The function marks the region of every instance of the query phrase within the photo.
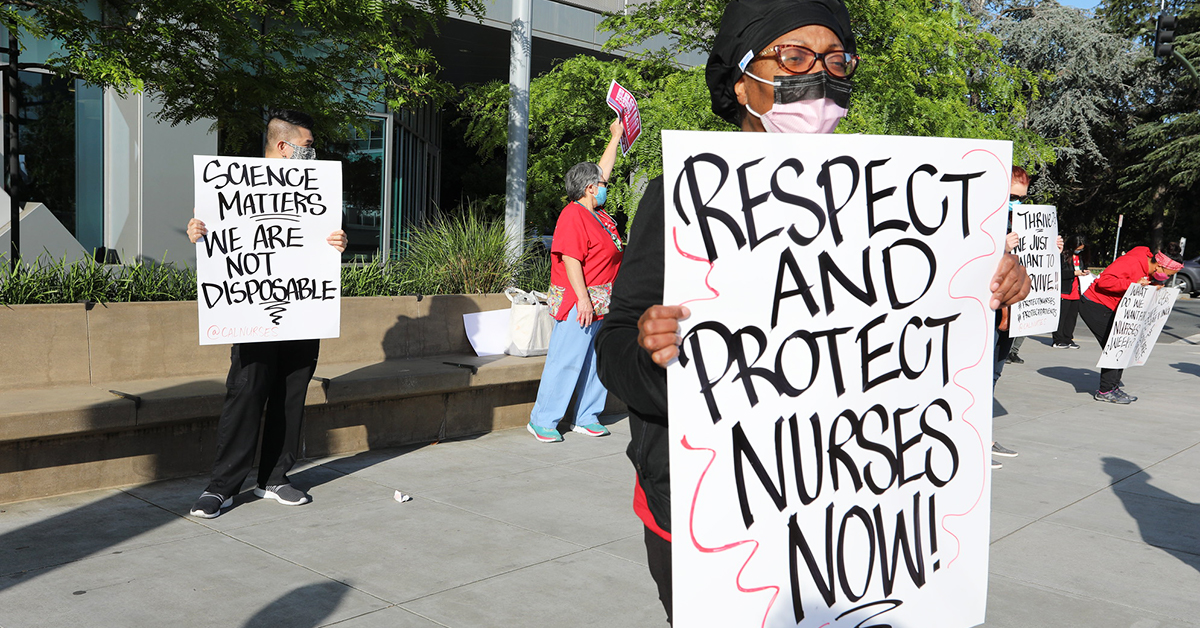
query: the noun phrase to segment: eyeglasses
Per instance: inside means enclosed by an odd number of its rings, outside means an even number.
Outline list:
[[[1010,196],[1009,200],[1012,201],[1019,201],[1025,198],[1025,196],[1013,194],[1010,194]]]
[[[783,70],[791,74],[804,74],[809,72],[819,59],[828,73],[838,78],[850,78],[855,72],[861,57],[844,51],[832,51],[824,53],[818,53],[806,47],[797,45],[777,45],[761,53],[754,59],[774,59]]]
[[[595,184],[599,187],[607,187],[608,183],[607,181],[600,181]]]

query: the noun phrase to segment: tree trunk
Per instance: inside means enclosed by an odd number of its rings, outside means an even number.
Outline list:
[[[1163,234],[1164,216],[1166,200],[1166,189],[1160,185],[1155,194],[1152,211],[1150,235],[1150,246],[1151,250],[1157,252],[1163,248]]]

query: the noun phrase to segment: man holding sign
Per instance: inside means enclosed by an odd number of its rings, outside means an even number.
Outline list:
[[[628,453],[636,468],[634,509],[644,524],[649,567],[670,622],[674,614],[672,525],[671,448],[688,444],[675,442],[668,430],[667,369],[680,355],[680,331],[691,312],[683,305],[664,305],[664,269],[668,246],[665,203],[689,196],[688,186],[657,179],[650,183],[640,204],[623,265],[615,284],[609,321],[596,340],[601,380],[629,406],[632,438]],[[832,133],[849,103],[850,81],[859,61],[847,11],[841,0],[735,0],[727,6],[706,72],[714,112],[747,132]],[[699,213],[713,208],[698,208],[693,221],[706,220],[725,240],[708,242],[697,251],[674,247],[670,252],[698,262],[708,262],[715,273],[715,253],[733,237],[738,249],[778,245],[784,237],[799,242],[807,237],[801,233],[782,235],[787,226],[773,223],[756,231],[752,228],[753,211],[766,197],[789,198],[796,206],[796,222],[807,216],[806,228],[812,230],[812,215],[825,210],[794,195],[794,180],[790,173],[784,185],[769,184],[770,193],[755,196],[742,184],[742,210],[733,215],[710,211],[701,219]],[[991,295],[983,298],[992,309],[1021,300],[1029,292],[1029,277],[1013,255],[995,256],[1001,261],[985,287],[977,285],[975,291]],[[769,625],[795,625],[803,613],[785,587],[769,586],[754,588],[764,578],[742,580],[736,564],[737,590],[749,594],[757,592],[770,599],[771,613],[781,597],[789,599],[787,617],[773,617]],[[760,448],[749,475],[765,482],[764,475],[775,475],[777,452],[792,451],[781,431],[776,431],[775,447]],[[677,530],[681,541],[674,549],[686,552],[720,552],[742,544],[736,543],[717,548],[706,547],[687,530]],[[781,365],[742,372],[747,388],[766,379],[789,379]],[[757,162],[748,162],[737,168],[725,168],[705,182],[740,179],[725,186],[736,190]],[[1007,156],[992,161],[989,188],[1007,188]],[[801,570],[826,572],[824,560],[835,561],[831,553],[825,554],[825,542],[814,539],[824,553]],[[713,616],[709,625],[758,625],[768,623],[762,614],[725,624]],[[790,303],[799,305],[805,292],[802,281],[788,284]],[[695,608],[681,608],[680,619],[699,626]],[[697,506],[690,491],[678,516],[689,517],[688,508]],[[831,212],[820,215],[818,231],[834,224]],[[925,331],[950,323],[924,318]],[[758,549],[756,545],[741,552],[737,564]],[[779,169],[799,176],[802,164],[794,163],[790,172],[780,165]],[[984,365],[980,385],[988,387],[988,365]],[[811,177],[822,167],[818,160],[804,176]],[[835,597],[841,591],[831,580],[828,594]],[[710,164],[719,162],[720,155],[704,155]],[[899,228],[886,225],[880,216],[877,226],[882,230]],[[895,190],[876,189],[881,199]],[[705,574],[686,573],[692,583]],[[982,340],[990,335],[985,330],[977,341],[983,354]],[[744,349],[756,345],[747,335]],[[761,271],[775,277],[775,266]],[[709,141],[714,152],[727,150]],[[780,262],[780,277],[790,268]],[[832,335],[809,346],[833,341]],[[779,480],[782,484],[783,463],[780,457]],[[982,474],[982,464],[976,464],[975,476]],[[782,428],[794,439],[797,430]],[[794,484],[788,483],[787,492],[794,496]],[[869,138],[859,138],[856,145],[869,143]],[[813,297],[818,308],[822,300],[819,294]],[[740,349],[735,342],[729,356]],[[695,592],[688,592],[690,600],[697,600]],[[831,565],[827,576],[836,579]],[[791,272],[789,282],[800,277]],[[722,425],[738,420],[731,416]],[[798,421],[808,424],[807,414]],[[737,513],[736,505],[726,511]],[[716,321],[708,329],[718,329]],[[723,585],[733,586],[722,577]]]
[[[227,379],[227,392],[217,430],[216,458],[210,483],[189,512],[199,518],[215,518],[230,505],[254,463],[261,419],[266,411],[255,494],[289,506],[309,503],[310,497],[289,483],[287,476],[298,454],[307,388],[315,370],[319,351],[319,339],[293,339],[232,344],[231,366]],[[284,110],[272,113],[267,124],[267,141],[263,157],[271,159],[315,160],[313,118],[300,112]],[[253,248],[270,248],[270,252],[240,255],[229,263],[230,275],[254,274],[261,265],[271,274],[269,264],[276,242],[284,246],[297,239],[293,229],[263,225],[253,239]],[[203,221],[194,217],[186,227],[191,243],[199,243],[206,237],[220,238],[220,242],[198,244],[198,258],[231,251],[240,247],[231,228],[223,236],[211,235]],[[215,187],[234,186],[235,172],[257,182],[254,169],[228,167],[236,158],[224,158],[228,168],[220,174],[205,175],[202,180],[216,181]],[[219,305],[222,300],[234,301],[229,286],[217,288],[201,279],[200,307]],[[241,333],[249,337],[268,339],[279,323],[252,327]],[[340,254],[348,244],[345,232],[337,228],[325,240]],[[277,305],[267,305],[276,321],[280,318],[280,303],[289,297],[261,297]],[[271,214],[258,207],[251,210],[239,201],[238,208],[229,207],[230,213],[244,211],[265,217]],[[317,289],[315,280],[312,286],[293,289],[314,294],[329,291],[328,283]],[[239,285],[237,300],[253,300],[254,291]],[[258,294],[274,291],[275,284],[260,280]],[[310,176],[303,182],[293,176],[291,183],[301,188],[312,186]],[[201,329],[201,340],[214,339],[211,325],[207,334]],[[293,210],[298,210],[297,196],[291,196]],[[254,255],[255,262],[248,262],[246,255]],[[209,167],[210,172],[222,172],[219,168]],[[290,174],[280,176],[286,184]],[[206,166],[220,163],[215,158]],[[259,264],[257,260],[263,257],[268,261]],[[249,201],[253,196],[237,197]],[[307,210],[315,212],[315,203]]]

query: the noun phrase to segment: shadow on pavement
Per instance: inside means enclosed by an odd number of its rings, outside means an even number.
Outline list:
[[[1182,373],[1193,375],[1200,377],[1200,364],[1179,362],[1168,365]]]
[[[1038,369],[1039,374],[1073,385],[1076,393],[1090,393],[1096,389],[1099,381],[1099,373],[1096,369],[1084,368],[1078,368],[1063,366],[1052,366]]]
[[[1104,457],[1102,467],[1112,480],[1114,492],[1126,510],[1137,523],[1139,533],[1146,544],[1159,548],[1200,572],[1200,539],[1194,532],[1196,522],[1200,520],[1200,504],[1190,502],[1150,484],[1151,475],[1130,461],[1114,457]],[[1122,483],[1121,490],[1116,490],[1117,483]]]
[[[278,627],[297,628],[312,628],[322,625],[335,610],[349,589],[346,585],[330,581],[296,588],[263,608],[243,624],[242,628],[274,628]]]
[[[149,501],[121,491],[104,498],[0,534],[0,592],[19,585],[71,563],[104,553],[118,546],[147,535],[155,534],[160,528],[181,520],[203,522],[185,514],[191,502],[198,494],[190,495],[177,505]],[[352,457],[351,470],[332,469],[322,464],[291,474],[297,487],[306,490],[425,446],[421,445],[395,450],[382,450],[362,452]],[[247,488],[234,497],[232,506],[223,510],[221,517],[236,517],[236,509],[246,502],[259,500],[250,489],[254,482],[246,481]],[[246,625],[299,626],[308,624],[270,622]]]

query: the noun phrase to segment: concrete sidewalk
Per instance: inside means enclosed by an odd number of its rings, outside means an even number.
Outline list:
[[[204,522],[184,515],[207,480],[196,478],[0,506],[0,627],[347,627],[655,627],[667,625],[644,560],[641,525],[631,511],[633,471],[623,452],[629,438],[626,420],[614,416],[613,437],[595,439],[569,433],[562,444],[539,444],[521,428],[432,445],[306,462],[292,475],[296,485],[311,489],[313,504],[292,509],[245,494],[220,518]],[[1021,453],[995,474],[988,627],[1088,626],[1146,628],[1200,626],[1200,347],[1159,344],[1147,366],[1126,371],[1126,389],[1142,398],[1128,407],[1093,402],[1098,347],[1081,337],[1082,350],[1051,350],[1044,339],[1029,339],[1021,351],[1027,363],[1008,366],[997,390],[995,439]],[[392,499],[396,488],[415,497],[403,505]]]

